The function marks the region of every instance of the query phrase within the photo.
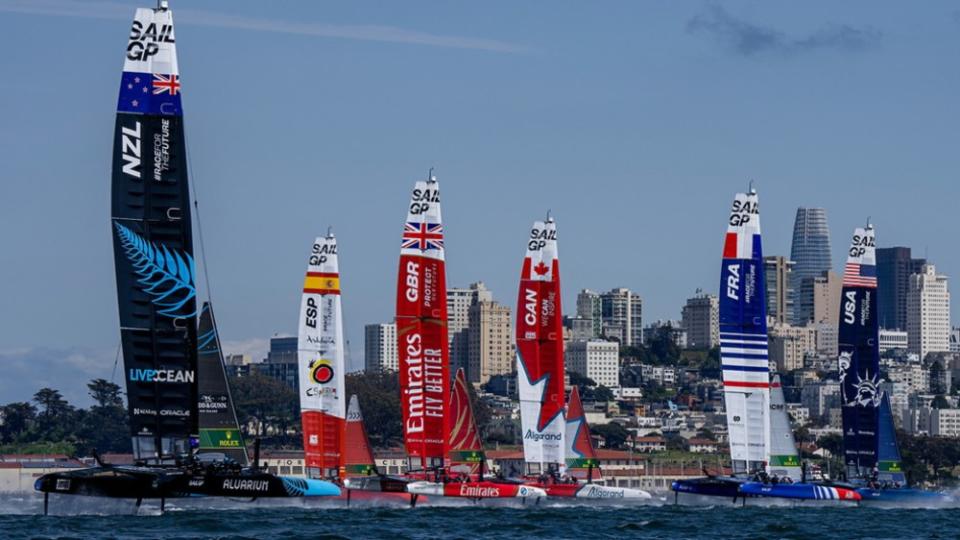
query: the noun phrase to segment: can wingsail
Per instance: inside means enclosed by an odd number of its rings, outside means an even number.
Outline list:
[[[719,302],[721,358],[726,413],[733,470],[735,474],[755,472],[765,469],[769,446],[769,387],[768,342],[765,311],[764,270],[757,193],[751,189],[749,193],[738,193],[733,202],[724,243]]]
[[[522,268],[516,316],[516,330],[518,381],[523,437],[524,456],[528,464],[563,464],[565,459],[564,382],[564,369],[559,266],[555,220],[549,218],[545,221],[534,222],[529,234],[526,253]]]
[[[190,451],[192,441],[198,437],[197,340],[197,307],[190,206],[181,100],[182,89],[177,63],[173,17],[169,9],[137,9],[128,40],[116,114],[112,174],[112,221],[121,335],[134,459],[151,463],[168,462]]]
[[[334,235],[330,233],[325,237],[316,238],[309,256],[302,294],[298,340],[299,385],[303,439],[307,476],[311,478],[331,478],[339,476],[341,470],[342,442],[346,412],[344,380],[345,365],[337,245]]]
[[[800,459],[786,407],[784,395],[779,375],[774,375],[771,380],[770,401],[770,421],[771,425],[770,444],[770,455],[767,474],[781,478],[787,477],[796,481],[802,479],[802,475]]]
[[[449,463],[451,471],[463,473],[471,477],[483,474],[483,464],[486,459],[470,398],[464,371],[461,367],[457,371],[450,399],[450,412],[452,419],[448,440],[449,450]]]
[[[446,452],[445,444],[449,426],[448,409],[450,383],[444,250],[439,187],[437,180],[431,174],[428,180],[416,182],[412,192],[402,237],[397,290],[396,316],[401,402],[405,449],[410,458],[418,458],[420,468],[442,467]]]
[[[841,389],[841,404],[844,439],[844,452],[848,479],[869,477],[877,464],[879,415],[881,400],[879,361],[879,329],[877,315],[877,284],[875,254],[875,235],[873,226],[854,230],[844,271],[839,320],[838,343],[838,365]]]
[[[198,337],[198,371],[200,452],[222,453],[227,457],[244,466],[248,465],[248,454],[239,426],[227,378],[218,334],[212,309],[209,303],[204,302],[200,314]]]

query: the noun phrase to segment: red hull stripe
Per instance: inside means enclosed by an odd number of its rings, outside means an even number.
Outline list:
[[[723,253],[723,258],[728,259],[737,259],[737,233],[727,232],[725,238]]]

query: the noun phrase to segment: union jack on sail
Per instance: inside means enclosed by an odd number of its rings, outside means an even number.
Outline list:
[[[426,223],[406,222],[404,228],[401,249],[417,249],[424,251],[433,249],[438,250],[442,250],[444,246],[442,224],[438,223]]]

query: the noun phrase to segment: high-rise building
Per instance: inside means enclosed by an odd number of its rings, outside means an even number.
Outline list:
[[[514,338],[512,328],[511,311],[509,307],[501,305],[494,301],[481,300],[470,307],[470,320],[468,328],[468,359],[466,372],[467,380],[472,383],[485,384],[492,376],[510,374],[515,368]]]
[[[617,288],[600,295],[601,299],[602,332],[604,336],[617,339],[623,346],[639,346],[642,342],[642,301],[639,295],[625,288]]]
[[[807,354],[816,352],[817,346],[817,331],[816,326],[810,325],[801,326],[781,325],[773,325],[769,330],[768,356],[771,363],[776,364],[778,372],[785,373],[804,367],[804,359]]]
[[[455,373],[458,368],[468,369],[469,339],[468,327],[470,322],[470,307],[481,301],[493,301],[492,292],[486,288],[483,282],[471,283],[467,288],[447,288],[448,329],[448,340],[450,351],[451,376]]]
[[[657,320],[645,327],[643,331],[643,339],[645,344],[649,345],[658,336],[666,332],[677,347],[682,348],[688,348],[687,334],[681,321],[661,320]]]
[[[610,388],[619,387],[619,345],[615,342],[596,340],[571,342],[565,352],[565,360],[567,367],[570,371],[578,373],[591,379],[598,384]]]
[[[794,295],[792,285],[792,273],[794,262],[782,256],[768,256],[764,258],[765,270],[765,284],[767,304],[767,316],[776,324],[789,324],[792,320],[794,308]]]
[[[292,389],[298,390],[299,379],[298,360],[298,337],[275,337],[270,339],[270,347],[267,357],[264,362],[259,365],[257,372],[285,384]]]
[[[365,325],[364,356],[364,368],[367,373],[390,371],[395,371],[399,370],[398,359],[396,323],[378,323]]]
[[[794,296],[794,307],[793,324],[797,326],[802,325],[809,321],[810,313],[803,313],[801,306],[805,304],[812,307],[812,300],[805,300],[804,295],[813,293],[813,287],[803,290],[803,280],[815,278],[832,268],[831,252],[826,210],[822,208],[802,208],[797,209],[793,233],[790,258],[794,263],[792,273]]]
[[[687,346],[691,348],[706,349],[719,345],[719,305],[717,296],[706,294],[698,290],[696,296],[689,298],[682,310],[682,327],[686,334]]]
[[[951,353],[960,353],[960,328],[955,327],[951,329],[950,337],[950,341],[949,345]]]
[[[922,267],[921,272],[910,276],[907,294],[907,317],[908,351],[919,355],[922,361],[929,352],[948,352],[950,347],[950,297],[948,289],[947,276],[937,273],[934,264],[927,264]]]
[[[842,290],[842,281],[838,275],[830,269],[817,276],[804,278],[800,284],[801,290],[796,299],[801,303],[796,308],[794,312],[796,316],[794,320],[796,326],[822,323],[826,322],[836,324],[839,316],[839,303]]]
[[[586,341],[597,337],[594,333],[594,321],[591,319],[587,319],[578,315],[573,317],[567,316],[564,317],[564,325],[565,329],[569,330],[569,341]],[[565,331],[565,342],[567,333]]]
[[[907,326],[907,294],[910,276],[920,272],[927,260],[911,258],[911,251],[909,247],[876,248],[876,255],[878,286],[877,292],[878,308],[878,319],[880,328],[905,330]]]
[[[590,338],[596,338],[601,336],[602,328],[602,302],[599,294],[588,289],[583,289],[578,293],[576,307],[576,313],[579,318],[590,321],[591,327],[591,333]]]
[[[879,349],[881,354],[899,349],[905,351],[908,347],[908,336],[906,330],[898,330],[881,328],[879,331]]]

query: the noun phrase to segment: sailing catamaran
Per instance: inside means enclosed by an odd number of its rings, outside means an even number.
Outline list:
[[[138,507],[143,498],[160,498],[162,510],[165,498],[201,495],[253,498],[340,494],[338,487],[330,483],[275,476],[233,460],[199,460],[195,454],[201,443],[201,416],[218,419],[206,430],[207,447],[223,448],[216,437],[232,432],[236,423],[234,410],[212,416],[206,409],[229,389],[206,387],[201,395],[198,379],[206,374],[212,342],[198,340],[196,292],[190,205],[179,76],[172,13],[163,0],[156,9],[138,8],[130,31],[116,114],[112,179],[112,226],[122,344],[134,460],[134,466],[111,465],[98,461],[99,467],[44,475],[35,482],[35,489],[44,492],[44,510],[46,514],[50,493],[76,494],[137,499]],[[203,337],[216,328],[208,311],[210,327],[202,330]],[[216,425],[226,425],[225,431],[213,433]],[[198,357],[205,357],[202,368]]]
[[[556,224],[549,215],[545,221],[535,221],[528,235],[526,253],[522,267],[516,315],[516,335],[518,380],[524,455],[529,474],[556,474],[565,460],[564,379],[563,338],[559,267]]]
[[[298,338],[298,367],[300,400],[306,477],[339,481],[342,473],[342,448],[346,411],[346,399],[344,383],[345,364],[337,244],[334,235],[329,230],[327,236],[316,238],[311,249],[302,292]]]
[[[906,477],[902,471],[888,399],[880,388],[879,343],[879,327],[877,313],[877,281],[875,251],[875,230],[869,223],[865,228],[856,228],[853,235],[843,276],[838,336],[838,364],[841,392],[844,453],[847,479],[865,501],[884,502],[934,502],[949,500],[944,494],[907,487]]]
[[[439,186],[431,171],[426,181],[417,181],[412,191],[402,237],[397,290],[396,316],[402,419],[405,449],[408,455],[408,474],[414,473],[424,477],[430,472],[438,472],[444,465],[446,436],[449,431],[448,406],[450,384],[444,249]]]
[[[738,193],[733,202],[724,243],[719,300],[721,363],[728,434],[732,464],[732,475],[679,480],[672,483],[671,488],[675,493],[731,497],[734,501],[741,496],[776,496],[789,498],[857,500],[856,493],[842,488],[822,488],[810,484],[774,483],[771,475],[785,466],[780,457],[791,455],[778,450],[771,461],[771,410],[765,287],[758,195],[752,188],[746,193]],[[773,424],[783,430],[783,416]],[[778,449],[783,441],[777,441]]]
[[[442,478],[437,481],[415,481],[407,486],[407,490],[412,494],[466,498],[474,500],[497,498],[531,498],[546,497],[547,493],[540,488],[528,486],[521,482],[512,482],[501,479],[491,480],[486,479],[484,473],[486,458],[471,403],[464,370],[460,368],[457,372],[450,398],[451,428],[448,438],[448,462]]]

